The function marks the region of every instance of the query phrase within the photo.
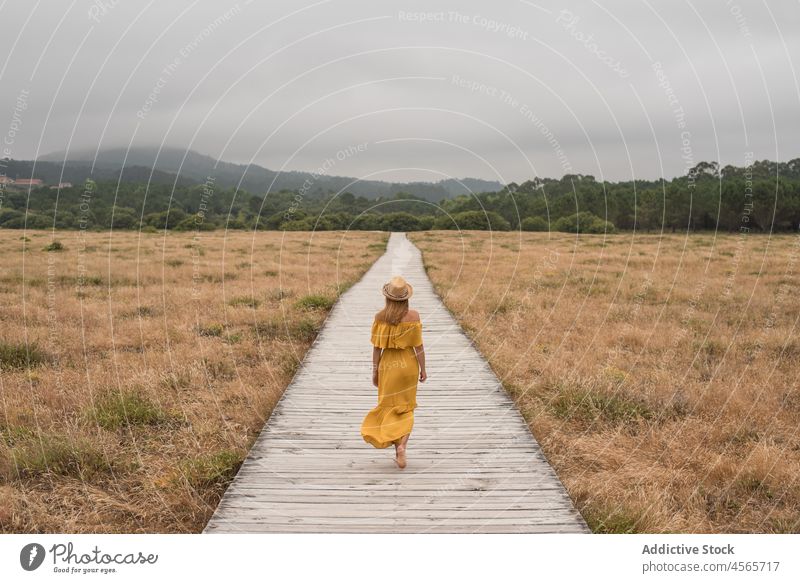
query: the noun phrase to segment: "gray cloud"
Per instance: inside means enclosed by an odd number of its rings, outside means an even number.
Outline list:
[[[746,0],[722,3],[611,0],[567,3],[450,1],[406,2],[224,2],[40,1],[8,0],[1,9],[0,42],[3,56],[0,102],[8,132],[20,94],[28,95],[8,149],[14,158],[30,158],[56,150],[161,144],[190,148],[231,161],[255,162],[274,169],[311,170],[342,148],[367,142],[366,150],[337,164],[335,173],[398,180],[436,179],[442,176],[475,176],[515,182],[539,176],[559,176],[568,170],[613,180],[672,176],[685,172],[687,139],[692,161],[711,160],[741,165],[749,150],[758,158],[789,160],[800,155],[800,97],[795,66],[800,50],[800,10],[796,3],[770,3]]]

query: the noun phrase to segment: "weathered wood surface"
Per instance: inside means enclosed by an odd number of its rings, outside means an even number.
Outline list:
[[[480,532],[495,533],[590,532],[498,379],[436,295],[423,267],[420,252],[403,234],[392,233],[387,250],[356,285],[343,294],[206,527],[205,533],[268,532]],[[402,471],[393,463],[394,447],[378,451],[360,437],[360,425],[365,413],[377,403],[377,390],[371,383],[371,346],[368,339],[373,316],[383,305],[380,286],[394,274],[402,274],[415,286],[411,304],[422,316],[429,380],[419,384],[415,424],[408,447],[408,466]]]

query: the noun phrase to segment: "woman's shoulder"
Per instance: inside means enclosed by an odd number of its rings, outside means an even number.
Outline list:
[[[421,321],[420,316],[418,311],[409,309],[403,319],[399,322],[400,324],[409,323],[420,323]],[[391,326],[393,325],[384,321],[379,318],[381,312],[377,312],[374,317],[373,324],[376,325],[382,325]]]
[[[409,309],[406,314],[406,315],[402,321],[405,322],[420,322],[420,316],[419,312],[415,310]]]
[[[409,309],[403,318],[400,322],[402,324],[409,324],[420,323],[420,317],[419,313],[415,310]]]

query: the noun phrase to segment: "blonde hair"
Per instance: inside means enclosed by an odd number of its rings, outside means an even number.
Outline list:
[[[398,324],[409,310],[408,300],[397,301],[386,298],[385,307],[377,314],[376,318],[381,321],[391,324]]]

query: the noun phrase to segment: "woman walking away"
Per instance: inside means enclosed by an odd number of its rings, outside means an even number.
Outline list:
[[[393,444],[396,449],[395,463],[402,469],[406,467],[406,450],[413,424],[418,381],[423,382],[427,379],[424,350],[422,339],[422,325],[418,311],[409,309],[408,299],[412,296],[413,288],[403,277],[396,276],[383,286],[386,307],[375,315],[371,331],[371,342],[373,346],[373,383],[378,389],[378,405],[365,416],[360,431],[364,440],[377,448],[386,448]]]

